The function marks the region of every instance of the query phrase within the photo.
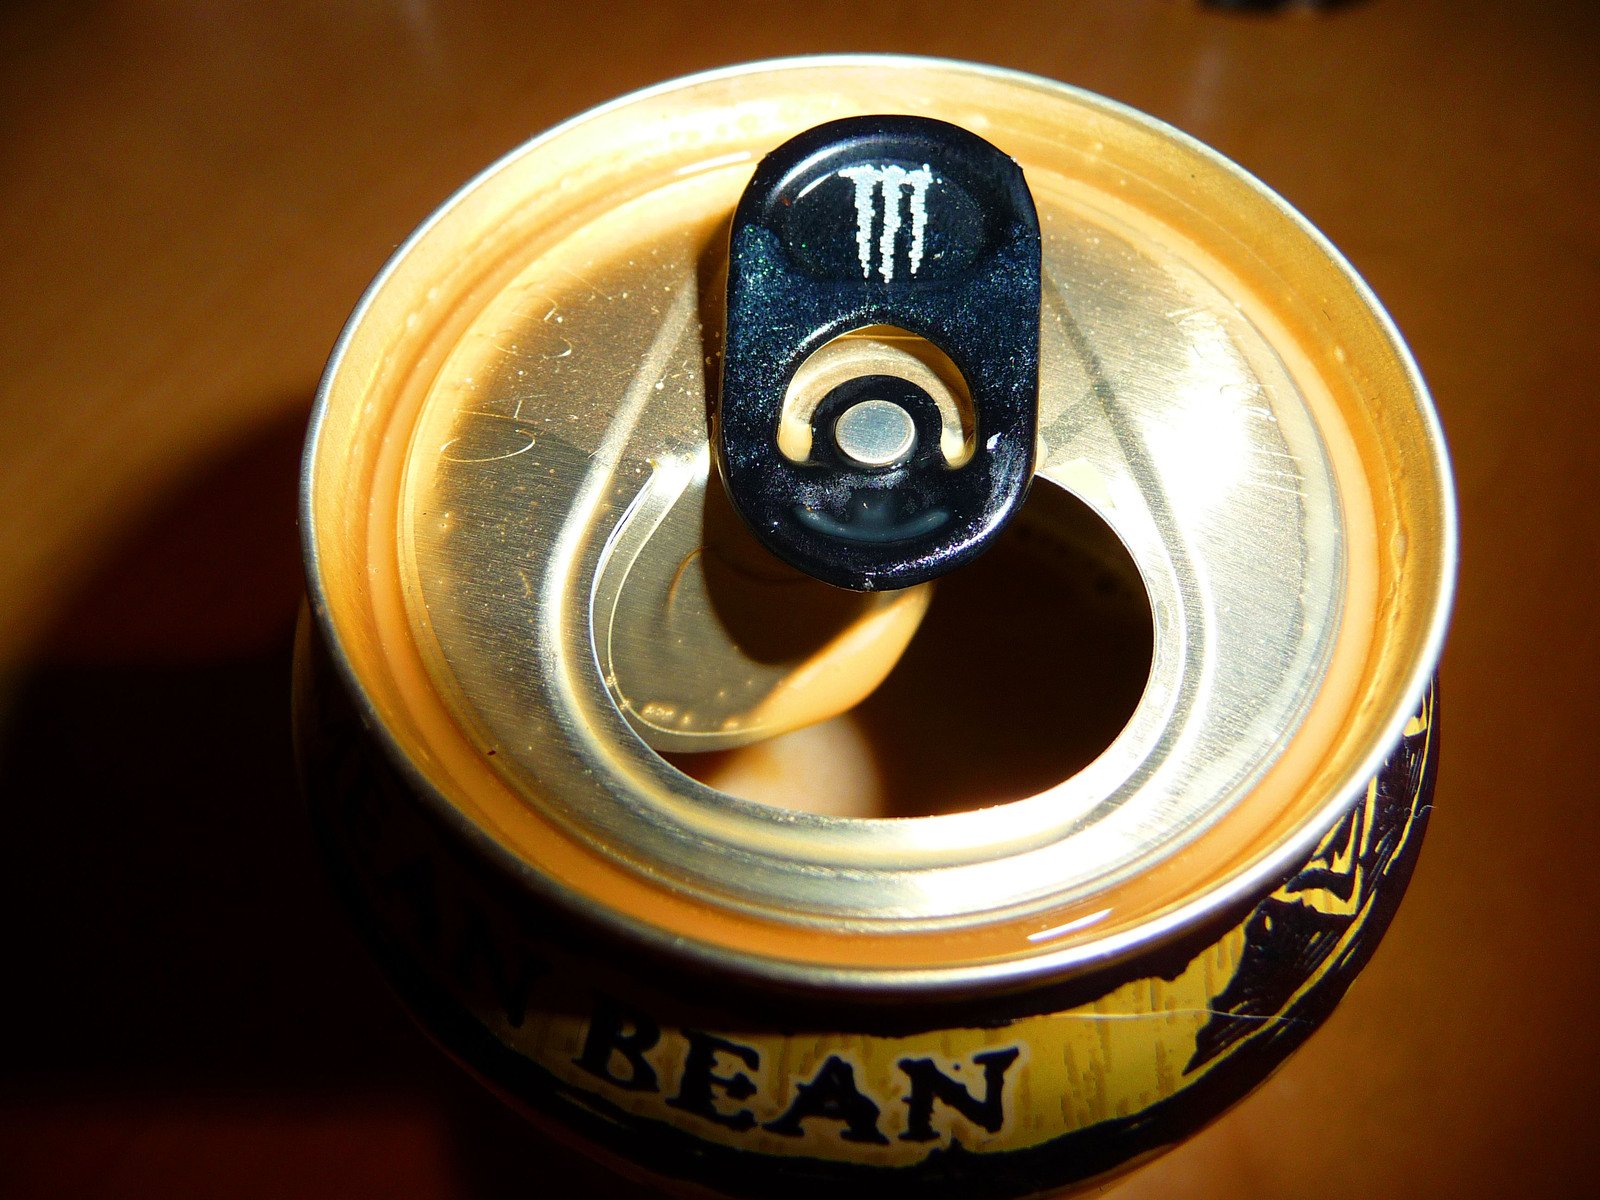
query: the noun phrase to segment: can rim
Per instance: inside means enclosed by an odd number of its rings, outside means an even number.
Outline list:
[[[1456,587],[1459,559],[1458,513],[1450,455],[1438,415],[1420,368],[1373,290],[1324,234],[1274,190],[1234,161],[1175,126],[1111,98],[1030,72],[938,56],[849,54],[782,57],[720,67],[649,85],[579,112],[504,153],[452,192],[401,242],[367,286],[334,343],[315,394],[302,463],[298,516],[311,616],[362,722],[417,796],[478,851],[535,894],[614,934],[659,953],[769,984],[847,990],[864,995],[947,992],[979,986],[1008,989],[1120,964],[1152,943],[1169,943],[1271,890],[1304,861],[1379,769],[1424,699],[1443,649]],[[418,244],[467,196],[512,162],[599,116],[659,95],[750,75],[794,70],[866,67],[900,69],[944,68],[1061,94],[1128,119],[1197,153],[1255,192],[1311,241],[1365,305],[1395,361],[1412,388],[1440,484],[1437,515],[1441,571],[1433,610],[1404,688],[1397,691],[1390,718],[1372,739],[1373,748],[1351,773],[1354,782],[1301,821],[1299,828],[1229,875],[1168,910],[1123,931],[1021,958],[933,967],[877,968],[831,966],[739,952],[634,921],[538,872],[461,812],[404,752],[350,661],[331,616],[315,531],[312,482],[334,378],[377,296]]]

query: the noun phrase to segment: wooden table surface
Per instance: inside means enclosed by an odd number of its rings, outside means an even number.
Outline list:
[[[288,767],[286,646],[301,587],[293,526],[298,444],[321,364],[362,287],[408,230],[478,167],[554,121],[636,86],[741,59],[833,50],[909,51],[990,61],[1069,81],[1151,112],[1217,147],[1277,188],[1342,248],[1392,311],[1430,381],[1456,456],[1464,535],[1460,599],[1444,665],[1445,749],[1435,819],[1412,892],[1376,959],[1330,1024],[1268,1084],[1211,1129],[1121,1185],[1120,1198],[1583,1195],[1592,1155],[1600,798],[1588,763],[1597,707],[1595,458],[1600,295],[1600,8],[1585,1],[1365,0],[1320,16],[1242,17],[1175,0],[575,5],[311,2],[232,6],[173,2],[12,4],[0,27],[0,777],[6,833],[0,846],[0,1194],[10,1197],[623,1195],[572,1158],[524,1140],[400,1015],[344,925],[313,862]]]

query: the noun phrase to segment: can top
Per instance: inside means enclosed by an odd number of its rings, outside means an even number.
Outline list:
[[[1188,137],[1117,104],[1050,81],[990,68],[915,58],[839,57],[756,64],[659,86],[592,111],[523,146],[470,183],[403,245],[356,310],[328,366],[307,447],[303,525],[314,614],[367,718],[430,804],[530,887],[596,922],[667,951],[762,978],[863,989],[960,988],[1057,974],[1137,952],[1266,887],[1302,858],[1369,780],[1420,699],[1441,647],[1454,575],[1454,504],[1442,435],[1415,365],[1369,290],[1317,232],[1257,180]],[[1035,503],[1071,494],[1116,533],[1148,593],[1154,636],[1150,675],[1128,724],[1105,751],[1073,776],[1017,802],[942,816],[870,820],[797,813],[737,799],[696,782],[652,751],[727,744],[841,708],[891,668],[929,603],[926,589],[857,599],[747,563],[733,571],[756,604],[783,611],[782,634],[821,648],[800,669],[735,647],[705,544],[721,519],[705,421],[722,320],[717,309],[731,210],[763,154],[802,130],[852,114],[925,114],[977,132],[1020,163],[1038,207],[1044,253]],[[969,439],[949,367],[868,332],[846,351],[953,396],[943,439],[954,462]],[[899,434],[861,421],[863,454],[900,453]],[[850,673],[816,669],[844,654]]]

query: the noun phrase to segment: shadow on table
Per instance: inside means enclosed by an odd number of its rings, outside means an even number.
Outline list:
[[[291,631],[302,593],[294,508],[304,410],[297,411],[200,469],[130,529],[60,612],[29,668],[13,681],[0,744],[6,834],[0,841],[0,908],[9,969],[0,1004],[8,1045],[0,1060],[0,1153],[5,1194],[159,1194],[171,1188],[216,1194],[631,1195],[574,1154],[540,1139],[445,1060],[400,1010],[339,912],[316,859],[292,770],[288,708]]]

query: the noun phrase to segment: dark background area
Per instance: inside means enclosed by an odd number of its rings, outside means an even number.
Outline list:
[[[1595,468],[1600,259],[1600,9],[1586,1],[1371,0],[1282,17],[1220,12],[1187,0],[753,4],[292,3],[238,7],[174,2],[11,4],[0,18],[0,930],[0,1196],[16,1197],[624,1195],[571,1156],[529,1138],[408,1024],[348,930],[314,861],[288,757],[288,644],[301,589],[293,514],[300,436],[322,361],[366,282],[413,226],[479,167],[551,123],[629,89],[728,62],[793,53],[879,49],[969,58],[1037,72],[1103,93],[1176,124],[1254,171],[1332,237],[1389,307],[1430,381],[1456,458],[1464,537],[1460,599],[1444,667],[1444,747],[1437,808],[1412,893],[1373,964],[1326,1028],[1265,1087],[1202,1135],[1120,1186],[1119,1198],[1587,1195],[1592,1157],[1600,804],[1590,762],[1597,718]]]

